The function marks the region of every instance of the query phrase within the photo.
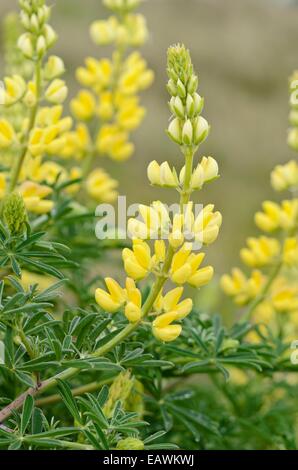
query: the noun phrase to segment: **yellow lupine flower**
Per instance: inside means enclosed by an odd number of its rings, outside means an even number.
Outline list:
[[[142,315],[142,309],[141,311],[142,303],[142,299],[141,292],[136,287],[134,280],[127,278],[126,282],[127,302],[125,308],[124,313],[129,322],[134,323],[140,320]]]
[[[170,312],[158,316],[152,323],[152,331],[155,337],[159,340],[166,342],[170,342],[175,340],[181,334],[182,330],[182,326],[177,324],[171,324],[177,319],[176,312]]]
[[[60,57],[52,55],[48,59],[45,65],[44,70],[44,74],[46,79],[48,80],[52,80],[64,74],[65,70],[64,62],[63,61]]]
[[[132,154],[134,150],[134,145],[128,141],[129,136],[127,132],[123,131],[120,127],[114,124],[107,125],[103,125],[100,130],[97,139],[96,145],[99,152],[103,154],[107,155],[114,160],[123,161],[129,158]]]
[[[82,159],[90,149],[91,145],[91,139],[89,131],[85,124],[78,124],[75,130],[67,133],[64,136],[65,143],[63,148],[60,152],[61,156],[66,158],[73,157],[77,159]]]
[[[79,82],[84,86],[91,87],[98,93],[108,86],[111,80],[113,69],[111,61],[107,59],[96,60],[96,59],[89,57],[85,60],[86,68],[82,67],[78,68],[77,71],[76,76]]]
[[[283,262],[289,266],[298,266],[298,242],[297,237],[290,237],[285,240],[283,250]]]
[[[248,247],[241,249],[240,254],[242,261],[247,265],[251,267],[259,267],[269,265],[273,263],[280,252],[280,245],[277,239],[270,238],[263,236],[259,238],[254,238],[252,237],[247,239],[247,243]]]
[[[276,203],[270,201],[266,201],[262,204],[264,212],[257,212],[255,216],[255,221],[257,226],[263,231],[270,232],[280,228],[286,230],[290,230],[296,227],[298,220],[298,199],[291,200],[284,200],[280,205]]]
[[[95,297],[96,301],[101,308],[111,313],[115,313],[125,303],[127,296],[126,290],[121,287],[114,279],[110,278],[105,278],[105,281],[108,292],[102,289],[97,288],[95,292]]]
[[[99,103],[97,109],[98,116],[103,120],[109,120],[113,117],[114,107],[114,96],[112,92],[110,91],[105,91],[100,94],[99,99]]]
[[[231,276],[226,274],[222,276],[220,283],[221,287],[226,294],[234,298],[235,303],[239,305],[243,305],[250,301],[258,295],[262,288],[266,279],[260,271],[256,270],[252,271],[251,277],[247,278],[241,270],[237,268],[233,268]]]
[[[94,199],[97,201],[106,202],[112,202],[116,199],[118,194],[116,190],[118,182],[110,177],[103,169],[97,168],[91,172],[87,178],[85,185],[87,193]]]
[[[4,97],[4,101],[3,104],[7,105],[5,106],[10,106],[14,104],[21,99],[24,95],[26,91],[26,84],[24,80],[21,76],[16,74],[11,77],[5,77],[4,80],[5,89],[3,97]]]
[[[194,190],[201,189],[204,184],[210,182],[218,177],[218,165],[215,159],[209,156],[210,157],[203,157],[201,161],[193,171],[191,179],[191,188]],[[181,170],[179,176],[180,183],[182,184],[184,180],[185,176],[185,165]]]
[[[177,321],[184,318],[191,312],[193,305],[192,299],[189,298],[184,300],[179,303],[180,300],[183,293],[183,287],[176,287],[168,292],[164,295],[160,294],[156,300],[154,304],[154,308],[159,314],[165,312],[175,312]]]
[[[196,254],[192,253],[192,245],[189,243],[185,243],[181,249],[174,255],[171,266],[170,276],[172,281],[177,284],[183,284],[187,282],[194,287],[200,287],[209,283],[213,276],[214,271],[212,267],[208,266],[200,269],[199,268],[205,256],[204,252]]]
[[[29,212],[32,212],[38,214],[45,214],[51,211],[54,205],[53,201],[44,199],[52,193],[52,189],[47,186],[41,185],[35,182],[25,181],[18,189],[20,193],[23,197],[26,208]]]
[[[92,23],[90,29],[90,33],[91,37],[95,44],[101,45],[105,45],[110,44],[116,40],[117,34],[117,30],[119,26],[119,22],[115,16],[111,16],[106,20],[98,20]]]
[[[285,287],[285,288],[276,293],[273,294],[271,299],[274,309],[278,312],[285,312],[298,311],[298,290],[297,288]]]
[[[47,128],[42,129],[37,127],[33,129],[30,135],[29,144],[28,148],[30,153],[34,156],[42,155],[43,153],[52,154],[56,154],[60,152],[63,148],[65,144],[65,139],[63,135],[60,135],[59,125],[56,124]]]
[[[68,178],[70,179],[68,180],[76,180],[82,177],[82,169],[79,167],[72,167],[69,172]],[[81,185],[82,184],[77,182],[67,186],[66,191],[67,192],[70,194],[74,194],[80,190]]]
[[[81,90],[76,97],[71,101],[70,105],[73,115],[79,120],[87,120],[93,117],[95,113],[96,101],[93,95],[89,91],[85,90]]]
[[[147,64],[139,52],[134,52],[129,55],[125,62],[123,66],[123,72],[120,78],[119,83],[119,89],[122,93],[130,95],[135,94],[141,90],[148,88],[151,84],[154,78],[154,74],[151,70],[147,69]]]
[[[23,99],[24,104],[28,107],[30,108],[36,106],[37,100],[37,90],[36,83],[32,81],[30,81],[27,86],[27,90]]]
[[[122,251],[122,256],[126,273],[132,278],[136,280],[140,280],[147,276],[150,271],[152,267],[152,263],[150,247],[142,240],[136,239],[138,240],[133,240],[133,250],[126,248]]]
[[[218,211],[214,212],[214,204],[209,204],[203,208],[203,209],[196,218],[193,225],[193,228],[195,240],[207,245],[208,245],[214,242],[218,236],[220,227],[222,223],[222,214]]]
[[[290,160],[287,164],[283,165],[277,165],[274,169],[271,174],[271,185],[276,191],[280,191],[288,189],[294,189],[298,187],[298,163],[294,160]]]
[[[128,219],[128,230],[131,236],[135,238],[146,239],[151,239],[158,238],[159,235],[168,234],[168,230],[170,225],[170,219],[168,211],[166,207],[159,201],[154,201],[151,206],[142,205],[144,204],[139,205],[139,210],[142,220],[138,220],[134,218]]]
[[[0,173],[0,200],[5,196],[6,192],[6,178],[4,174],[2,173]]]
[[[149,165],[147,169],[147,175],[149,180],[152,185],[167,187],[177,187],[179,183],[178,180],[177,175],[174,169],[172,171],[167,160],[159,165],[156,160],[153,160]]]
[[[0,119],[0,148],[8,148],[13,142],[16,137],[15,132],[11,124],[5,119]]]
[[[30,289],[28,288],[33,285],[38,284],[38,291],[42,291],[45,290],[50,287],[54,283],[55,279],[50,276],[46,275],[42,275],[30,272],[22,269],[21,282],[22,286],[26,289]]]
[[[45,97],[48,102],[55,104],[62,104],[65,100],[66,99],[68,94],[68,90],[66,85],[64,81],[60,79],[55,79],[49,86],[45,92]]]
[[[114,102],[118,108],[116,115],[116,121],[119,127],[127,131],[131,131],[137,128],[140,124],[145,114],[145,108],[138,105],[139,99],[137,96],[132,96],[128,97],[117,98],[119,99]]]
[[[96,301],[101,308],[113,314],[125,305],[124,314],[131,323],[134,323],[140,320],[142,313],[141,306],[142,308],[142,301],[141,292],[136,287],[135,282],[131,278],[127,278],[125,288],[122,288],[113,278],[105,278],[105,281],[108,292],[99,288],[95,290],[95,297]]]

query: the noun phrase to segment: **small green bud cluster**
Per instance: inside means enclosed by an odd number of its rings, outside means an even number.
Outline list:
[[[21,234],[24,232],[26,223],[28,219],[24,201],[21,195],[17,193],[12,193],[7,195],[2,202],[1,218],[7,226],[10,232],[13,236]]]
[[[168,91],[172,98],[169,103],[170,109],[173,114],[173,118],[170,123],[168,129],[168,133],[172,140],[180,145],[197,147],[207,138],[209,131],[209,126],[207,121],[200,115],[203,109],[204,101],[202,97],[197,93],[198,83],[198,78],[194,73],[189,51],[182,45],[178,45],[171,47],[168,51],[168,68],[167,68],[169,79],[167,87]]]
[[[137,8],[142,0],[103,0],[104,5],[111,10],[115,12],[121,13],[125,12],[127,13]]]
[[[18,42],[18,46],[26,58],[35,61],[40,60],[53,45],[57,39],[57,35],[51,26],[47,22],[50,17],[50,8],[44,4],[44,0],[20,0],[21,11],[20,16],[21,22],[26,31],[25,33],[21,35]]]
[[[144,442],[139,439],[131,437],[128,437],[128,438],[118,441],[116,449],[119,450],[144,450]]]
[[[104,406],[103,410],[105,415],[109,418],[113,413],[114,407],[118,401],[122,401],[121,402],[124,407],[126,401],[128,398],[132,390],[134,384],[134,380],[131,376],[129,369],[125,371],[120,373],[114,380],[111,386],[110,386],[108,399]]]

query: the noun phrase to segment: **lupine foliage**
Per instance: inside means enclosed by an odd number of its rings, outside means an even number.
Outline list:
[[[0,449],[146,450],[153,449],[297,449],[297,366],[291,354],[290,343],[297,338],[298,299],[297,284],[298,254],[297,230],[298,224],[298,166],[294,160],[275,168],[271,176],[272,185],[277,191],[290,190],[292,195],[280,203],[265,201],[254,220],[265,235],[249,238],[241,253],[242,260],[253,271],[246,273],[236,268],[221,280],[222,287],[244,311],[236,309],[233,324],[227,324],[219,311],[210,316],[193,303],[196,291],[212,281],[213,267],[204,265],[205,248],[216,241],[223,217],[211,203],[196,210],[197,193],[219,177],[218,163],[212,156],[203,156],[197,162],[197,153],[211,130],[202,114],[204,101],[198,92],[199,81],[188,50],[179,44],[169,48],[167,65],[170,118],[167,134],[181,152],[181,168],[172,168],[168,162],[151,161],[147,172],[150,185],[177,189],[178,212],[173,213],[160,201],[139,205],[139,218],[130,218],[127,225],[133,242],[118,240],[97,240],[94,233],[94,202],[114,202],[119,184],[97,165],[100,155],[122,162],[135,152],[130,133],[141,124],[145,110],[140,104],[139,93],[152,83],[153,74],[136,48],[144,43],[148,35],[145,18],[137,12],[140,0],[102,0],[112,16],[92,23],[90,31],[93,41],[100,46],[112,45],[112,57],[88,58],[75,74],[82,88],[70,101],[70,113],[65,105],[68,89],[63,79],[64,63],[60,57],[47,55],[58,37],[49,22],[51,10],[43,0],[20,0],[20,16],[12,14],[4,21],[6,76],[1,96],[0,123],[0,190],[1,210],[0,233]],[[120,248],[126,279],[117,281],[111,277],[101,278],[96,267],[115,258]],[[297,151],[297,103],[292,101],[288,144]],[[290,82],[292,94],[298,88],[294,75]]]

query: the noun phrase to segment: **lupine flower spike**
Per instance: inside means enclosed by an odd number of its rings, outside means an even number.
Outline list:
[[[198,148],[207,137],[209,132],[209,126],[205,118],[201,116],[204,101],[197,92],[198,78],[194,71],[189,52],[183,45],[175,45],[168,50],[168,71],[169,81],[167,86],[170,96],[171,121],[167,131],[169,136],[179,147],[183,155],[183,161],[180,169],[172,168],[168,162],[159,163],[155,160],[148,165],[148,179],[152,185],[176,188],[180,196],[179,211],[172,215],[166,205],[159,201],[155,201],[149,206],[139,205],[140,218],[131,218],[128,223],[128,230],[133,239],[132,249],[126,248],[123,251],[124,268],[128,276],[125,288],[109,278],[105,279],[108,291],[96,289],[96,300],[100,307],[112,313],[122,310],[129,322],[136,325],[146,318],[152,320],[151,324],[153,335],[159,340],[166,342],[174,341],[182,332],[182,320],[191,313],[193,304],[190,298],[181,300],[186,283],[198,289],[209,283],[213,275],[213,268],[209,266],[201,267],[205,254],[200,251],[196,253],[194,249],[213,243],[217,238],[222,220],[221,214],[215,210],[212,204],[202,207],[195,213],[191,195],[193,191],[201,190],[204,184],[218,178],[218,165],[213,157],[204,157],[194,167],[193,162]],[[148,297],[144,299],[140,290],[134,282],[153,276],[154,281]],[[165,286],[169,282],[180,286],[169,289]]]

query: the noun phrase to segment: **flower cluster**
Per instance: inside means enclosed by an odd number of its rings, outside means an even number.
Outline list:
[[[7,75],[4,79],[4,88],[1,92],[0,137],[1,163],[6,165],[0,174],[0,199],[6,194],[16,190],[23,195],[28,212],[38,214],[48,214],[54,209],[53,188],[57,183],[62,184],[66,194],[73,195],[83,188],[92,199],[101,202],[112,202],[116,199],[118,182],[112,178],[101,168],[94,168],[93,161],[96,154],[107,154],[117,160],[126,160],[135,149],[129,139],[129,133],[139,125],[146,110],[139,105],[138,92],[148,87],[154,76],[139,53],[134,51],[127,55],[127,48],[140,46],[148,36],[144,18],[133,12],[139,2],[105,2],[107,7],[112,9],[114,15],[106,21],[95,22],[91,27],[91,36],[100,44],[113,44],[115,48],[112,60],[106,58],[99,60],[88,57],[85,66],[77,71],[78,80],[84,87],[70,103],[72,116],[65,115],[64,106],[68,91],[65,81],[61,78],[65,70],[64,63],[60,57],[48,54],[58,37],[49,23],[51,9],[45,4],[45,0],[20,0],[21,11],[19,21],[14,16],[8,18],[6,31],[7,41]],[[113,23],[113,34],[108,41],[101,39],[102,32]]]
[[[250,237],[247,241],[247,246],[240,251],[240,256],[245,265],[252,269],[251,275],[247,275],[237,268],[233,269],[231,275],[224,275],[221,280],[221,286],[225,293],[233,298],[237,305],[251,305],[247,312],[254,320],[271,326],[275,324],[275,314],[283,312],[289,321],[284,321],[289,338],[293,336],[298,323],[298,296],[297,281],[298,259],[298,200],[295,196],[298,186],[298,164],[294,159],[283,165],[277,165],[271,173],[271,183],[274,190],[278,191],[289,190],[292,194],[292,198],[283,200],[279,203],[267,200],[262,205],[262,210],[255,213],[255,224],[265,234],[258,237]],[[292,127],[289,132],[289,145],[295,149],[294,142],[298,124],[297,115],[297,105],[295,105],[291,94],[291,105],[290,122]],[[291,91],[296,90],[298,85],[294,75],[291,79]]]
[[[130,219],[128,225],[128,229],[133,239],[132,248],[124,248],[123,253],[124,268],[128,276],[125,289],[110,278],[105,279],[107,290],[96,289],[96,301],[105,310],[112,313],[122,309],[130,323],[137,324],[146,318],[151,320],[152,332],[157,339],[167,342],[175,340],[182,332],[181,321],[192,311],[192,300],[188,298],[181,300],[186,283],[198,289],[208,283],[214,274],[211,266],[201,267],[205,255],[202,251],[194,252],[195,244],[208,245],[216,240],[222,220],[221,214],[210,204],[205,207],[200,206],[198,213],[194,214],[194,205],[190,198],[193,191],[202,188],[204,184],[218,177],[218,165],[212,157],[205,157],[194,167],[194,156],[199,146],[208,135],[209,125],[201,115],[203,100],[197,93],[198,79],[194,72],[189,52],[181,44],[170,48],[168,52],[168,90],[171,96],[170,105],[173,115],[167,132],[174,142],[178,143],[184,157],[184,164],[178,174],[175,168],[171,169],[168,162],[159,163],[155,161],[151,162],[148,168],[148,177],[151,184],[176,188],[180,196],[179,210],[172,214],[167,206],[160,201],[155,201],[149,206],[139,205],[139,217]],[[155,278],[148,297],[144,297],[135,283],[151,275]],[[177,286],[168,289],[164,286],[168,281]]]
[[[131,157],[134,151],[134,146],[130,139],[130,133],[140,125],[145,114],[145,109],[140,104],[139,92],[149,87],[153,79],[153,72],[147,68],[147,64],[138,51],[130,51],[129,48],[141,46],[146,40],[148,33],[144,17],[134,12],[140,1],[128,1],[121,0],[116,2],[104,1],[105,6],[113,11],[113,15],[106,20],[95,21],[91,26],[90,31],[91,37],[97,45],[113,45],[114,51],[111,59],[107,58],[97,59],[89,56],[85,61],[84,66],[78,68],[76,75],[79,83],[83,87],[71,101],[71,111],[76,123],[75,129],[68,133],[66,145],[63,152],[65,158],[75,155],[80,159],[84,158],[83,176],[87,177],[86,188],[88,194],[96,200],[111,202],[117,195],[116,189],[117,182],[109,178],[107,174],[98,168],[92,171],[93,163],[97,155],[107,156],[116,161],[124,161]]]

